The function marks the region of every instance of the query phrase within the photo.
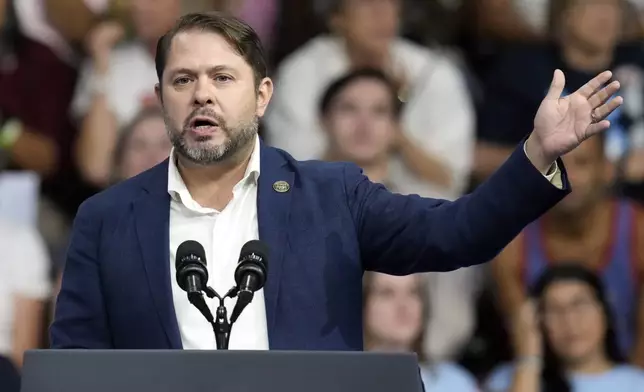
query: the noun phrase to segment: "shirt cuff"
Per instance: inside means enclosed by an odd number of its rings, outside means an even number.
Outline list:
[[[547,180],[552,184],[559,189],[563,189],[563,182],[561,176],[561,172],[558,166],[557,160],[547,169],[546,173],[542,173]],[[526,143],[524,143],[523,148],[527,157]]]

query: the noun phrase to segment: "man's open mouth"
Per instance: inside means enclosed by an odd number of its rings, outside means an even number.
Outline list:
[[[216,120],[212,118],[203,116],[198,116],[193,119],[190,123],[191,128],[196,129],[202,129],[219,126]]]

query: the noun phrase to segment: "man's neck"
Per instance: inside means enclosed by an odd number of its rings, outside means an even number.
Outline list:
[[[568,67],[579,71],[590,72],[597,72],[598,70],[607,69],[613,61],[613,56],[614,52],[612,48],[605,50],[589,50],[581,45],[563,44],[561,53],[564,61]]]
[[[248,166],[255,144],[256,143],[252,142],[242,148],[233,155],[224,161],[209,165],[200,165],[193,163],[177,154],[177,167],[185,184],[193,199],[203,207],[214,208],[221,211],[228,203],[232,196],[232,190],[237,183],[242,180]]]

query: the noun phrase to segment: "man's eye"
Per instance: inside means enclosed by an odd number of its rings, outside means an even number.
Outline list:
[[[230,76],[226,75],[217,75],[215,78],[216,81],[221,82],[228,82],[232,80],[232,79]]]
[[[175,79],[175,84],[180,84],[178,85],[185,84],[186,84],[190,82],[190,79],[186,77],[182,77]]]

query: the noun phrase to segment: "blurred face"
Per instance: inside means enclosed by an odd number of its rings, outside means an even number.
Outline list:
[[[144,41],[156,40],[170,29],[176,20],[180,15],[180,0],[131,0],[130,6],[132,19],[137,36]]]
[[[419,275],[401,276],[395,276],[373,273],[373,277],[371,289],[365,310],[365,325],[367,333],[373,341],[374,349],[390,347],[404,348],[411,351],[414,341],[422,334],[423,316],[420,288],[420,279]]]
[[[543,318],[546,335],[555,353],[567,363],[572,364],[578,364],[595,355],[603,349],[603,343],[606,331],[605,317],[601,305],[594,295],[591,288],[586,283],[571,281],[554,283],[546,290],[543,300]]]
[[[568,32],[569,37],[578,45],[582,45],[588,50],[604,51],[614,47],[620,33],[622,18],[622,10],[619,0],[572,0],[573,3],[568,10],[563,19],[564,27]]]
[[[342,158],[360,164],[368,164],[379,158],[386,156],[392,143],[395,132],[395,121],[391,98],[391,92],[382,82],[371,79],[358,79],[349,84],[334,100],[326,117],[323,122],[326,129],[330,136],[330,144]]]
[[[134,128],[123,154],[123,160],[121,164],[121,178],[126,179],[134,176],[152,167],[161,162],[168,157],[171,147],[170,141],[167,136],[163,119],[160,115],[159,117],[151,117],[142,121]]]
[[[341,33],[353,44],[362,48],[366,51],[381,53],[387,51],[391,41],[397,36],[400,16],[401,0],[344,0],[342,8],[336,17],[336,23]]]
[[[553,210],[570,214],[573,213],[583,213],[590,206],[602,199],[606,187],[609,181],[609,172],[610,164],[604,154],[602,144],[597,138],[591,138],[583,143],[577,148],[564,156],[563,159],[570,181],[574,186],[573,191],[555,206]]]
[[[272,93],[272,82],[267,77],[256,87],[253,71],[243,57],[239,55],[223,37],[211,32],[190,31],[180,33],[173,38],[164,73],[162,85],[156,88],[164,110],[168,133],[177,153],[192,163],[206,165],[223,161],[232,156],[242,148],[253,142],[258,129],[258,118],[263,115]]]

